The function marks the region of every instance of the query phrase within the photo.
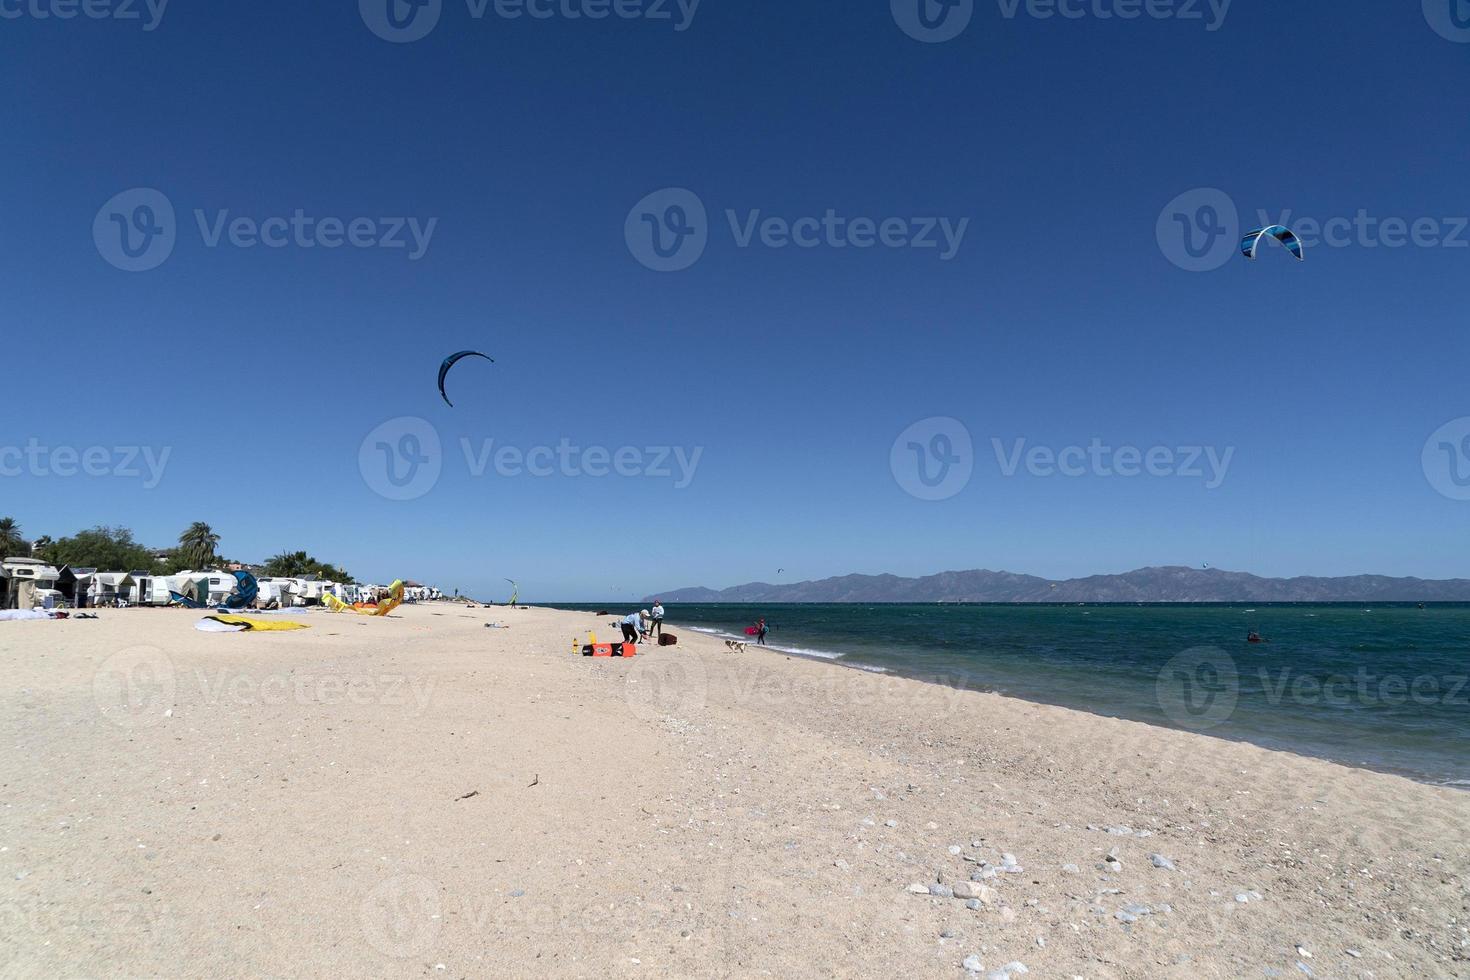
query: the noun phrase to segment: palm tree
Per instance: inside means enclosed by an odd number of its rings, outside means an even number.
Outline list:
[[[205,522],[195,522],[179,536],[180,554],[191,569],[204,570],[215,562],[215,553],[221,537]]]
[[[273,577],[292,578],[305,576],[313,572],[315,564],[306,552],[302,551],[283,552],[270,558],[266,564],[266,572]]]
[[[21,528],[12,517],[0,518],[0,558],[9,557],[19,557],[30,552],[27,543],[21,535]]]

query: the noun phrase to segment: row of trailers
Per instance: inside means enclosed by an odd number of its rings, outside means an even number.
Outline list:
[[[109,572],[86,568],[55,567],[34,559],[7,558],[0,566],[0,608],[18,608],[23,603],[63,605],[74,608],[121,606],[166,606],[176,601],[176,596],[185,596],[202,605],[217,606],[233,595],[239,583],[233,573],[217,571],[187,571],[171,575],[156,575],[146,572]],[[254,605],[261,608],[317,605],[327,592],[349,601],[356,597],[341,594],[346,590],[339,583],[297,578],[259,578],[259,592]]]

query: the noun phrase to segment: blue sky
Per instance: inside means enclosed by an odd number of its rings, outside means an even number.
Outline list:
[[[1440,35],[1419,5],[1236,2],[1199,20],[1098,18],[1128,0],[1089,0],[1080,18],[1042,18],[982,0],[958,37],[924,44],[903,32],[887,0],[837,5],[702,0],[691,17],[571,19],[589,0],[561,0],[550,18],[511,18],[449,0],[424,38],[392,44],[368,29],[375,4],[169,4],[157,20],[37,17],[53,0],[0,0],[0,134],[0,319],[7,392],[0,447],[145,448],[170,454],[156,487],[115,461],[99,476],[0,457],[0,507],[34,536],[112,522],[162,545],[193,519],[213,523],[228,554],[252,560],[299,547],[377,581],[403,575],[493,596],[514,576],[528,599],[625,599],[663,588],[884,571],[910,575],[981,566],[1063,577],[1177,562],[1278,574],[1466,575],[1468,501],[1420,456],[1439,427],[1470,415],[1463,285],[1470,256],[1466,71],[1470,45]],[[1300,265],[1276,245],[1202,273],[1179,268],[1156,233],[1168,203],[1197,188],[1222,189],[1241,217],[1427,221],[1422,238],[1461,244],[1385,246],[1380,230],[1312,246]],[[1004,473],[991,440],[1055,450],[1088,445],[1234,450],[1223,478]],[[743,247],[729,220],[821,218],[828,213],[919,232],[928,218],[967,223],[955,255],[920,247]],[[425,249],[208,244],[220,220],[290,218],[298,209],[311,221],[364,219],[364,242],[410,219],[431,230]],[[960,420],[974,444],[971,479],[946,500],[919,500],[889,462],[898,433],[933,416]],[[651,271],[624,230],[636,203],[667,188],[687,188],[705,209],[706,250],[682,271]],[[489,438],[496,447],[633,447],[625,476],[476,474],[470,462]],[[373,471],[380,424],[399,448],[404,418],[422,419],[440,439],[437,482],[412,500],[387,500]],[[134,216],[133,188],[153,189],[174,209],[173,250],[155,268],[130,273],[108,261],[107,229]],[[460,348],[490,352],[455,369],[449,409],[433,387],[439,360]],[[701,453],[686,487],[660,471],[660,446]]]

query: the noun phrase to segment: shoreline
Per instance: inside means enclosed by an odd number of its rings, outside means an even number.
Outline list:
[[[1470,797],[1395,776],[1004,696],[864,671],[818,669],[811,658],[730,653],[717,638],[676,626],[678,646],[642,648],[633,660],[571,657],[569,643],[603,621],[589,612],[422,603],[385,619],[302,612],[309,631],[205,635],[192,630],[199,613],[118,611],[97,621],[25,622],[0,626],[0,730],[16,754],[0,805],[0,905],[16,928],[0,930],[0,968],[14,975],[288,973],[623,976],[909,975],[963,978],[971,955],[994,972],[1019,961],[1037,976],[1184,978],[1294,973],[1299,961],[1325,976],[1446,976],[1470,961],[1460,914],[1470,858]]]
[[[1365,771],[1406,778],[1420,784],[1470,793],[1470,780],[1386,762],[1375,763],[1333,754],[1330,750],[1312,751],[1313,746],[1296,744],[1288,737],[1268,732],[1226,733],[1196,729],[1151,717],[1136,717],[1096,710],[1057,698],[1052,700],[1038,694],[1022,694],[976,679],[977,671],[957,668],[951,672],[908,669],[902,666],[869,664],[848,659],[863,654],[834,649],[821,652],[769,643],[762,647],[752,639],[715,627],[700,625],[676,626],[671,622],[667,626],[718,639],[745,642],[751,650],[763,650],[860,671],[901,677],[946,688],[962,688],[1027,703],[1077,711],[1096,717],[1143,724],[1164,730],[1192,734],[1231,743],[1237,743]],[[1131,603],[969,603],[964,605],[1055,607],[1086,606],[1125,608],[1141,604]],[[1358,603],[1288,603],[1265,604],[1280,608],[1329,606],[1336,605],[1345,609],[1360,608]],[[1188,603],[1202,607],[1231,608],[1253,605],[1252,603]],[[579,614],[584,611],[555,605],[540,607]],[[1421,604],[1407,602],[1398,604],[1396,608],[1413,609],[1422,608]],[[743,607],[745,603],[707,603],[702,605]],[[862,606],[883,604],[863,603],[834,603],[826,605]],[[1446,607],[1463,607],[1468,603],[1439,603]],[[810,604],[774,603],[770,606],[805,606]],[[1187,604],[1155,603],[1159,607],[1174,607]],[[912,603],[890,603],[895,606],[929,605]],[[961,605],[956,603],[932,603],[936,605]]]

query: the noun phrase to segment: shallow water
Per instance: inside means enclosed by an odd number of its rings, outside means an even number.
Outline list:
[[[742,630],[763,615],[773,627],[767,641],[777,649],[873,669],[1000,692],[1021,698],[1250,742],[1412,776],[1421,780],[1470,787],[1470,604],[1296,605],[1099,605],[1071,606],[935,604],[847,604],[773,605],[669,605],[668,624],[747,639]],[[1258,645],[1245,642],[1253,629],[1268,640]],[[608,606],[563,605],[590,611]]]

